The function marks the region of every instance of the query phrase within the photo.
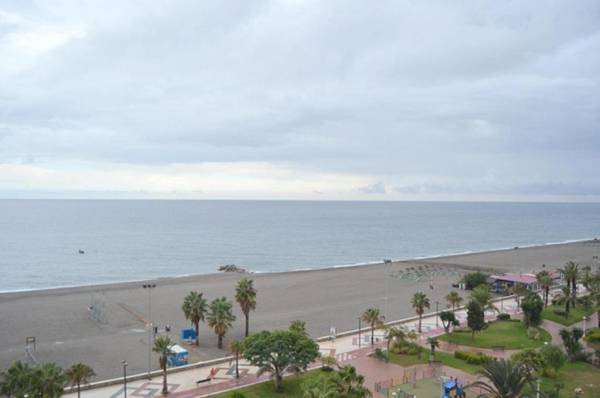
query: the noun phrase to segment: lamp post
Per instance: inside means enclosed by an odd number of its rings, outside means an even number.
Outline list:
[[[436,330],[439,326],[438,320],[439,318],[439,301],[435,301],[436,307]]]
[[[586,326],[587,316],[583,316],[583,334],[585,337],[586,333]]]
[[[124,360],[122,361],[123,371],[123,376],[124,394],[124,398],[127,398],[127,373],[126,371],[128,364],[126,360]]]
[[[151,293],[152,289],[157,288],[155,283],[142,284],[143,289],[148,290],[148,319],[147,323],[148,327],[148,365],[147,378],[151,380],[151,360],[153,329],[153,323],[151,320],[152,316],[151,309]]]
[[[361,346],[361,317],[358,317],[358,343],[359,349]]]

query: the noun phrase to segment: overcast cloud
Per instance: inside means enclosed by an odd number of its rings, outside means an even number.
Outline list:
[[[343,199],[600,200],[600,1],[482,1],[478,2],[424,1],[99,1],[5,1],[0,2],[0,196],[34,197],[53,196]]]

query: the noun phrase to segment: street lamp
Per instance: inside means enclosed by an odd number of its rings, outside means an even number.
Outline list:
[[[128,364],[126,360],[121,361],[123,368],[123,376],[124,394],[124,398],[127,398],[127,373],[126,371]]]
[[[358,343],[359,349],[361,346],[361,317],[358,317]]]
[[[147,378],[151,380],[151,361],[152,343],[153,323],[151,320],[152,316],[151,309],[151,293],[152,289],[156,288],[156,283],[148,283],[141,286],[148,291],[148,318],[147,322],[148,332],[148,365]]]

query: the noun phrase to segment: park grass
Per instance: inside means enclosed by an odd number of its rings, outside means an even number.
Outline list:
[[[475,334],[473,339],[470,329],[463,329],[455,330],[453,333],[437,337],[439,340],[454,343],[460,345],[491,349],[495,348],[510,349],[540,348],[546,341],[550,341],[551,337],[548,332],[540,328],[540,339],[534,340],[529,338],[527,332],[527,328],[523,322],[512,320],[507,321],[496,321],[489,323],[487,328]]]
[[[251,386],[238,389],[230,392],[217,395],[212,398],[228,398],[232,397],[234,393],[239,393],[243,394],[245,398],[270,398],[281,397],[283,396],[287,398],[301,398],[304,396],[302,390],[302,384],[309,379],[316,378],[322,375],[328,377],[336,373],[334,372],[325,372],[321,370],[314,370],[295,375],[285,377],[283,381],[284,387],[284,394],[277,394],[275,391],[275,385],[273,381],[268,381]]]
[[[555,310],[564,311],[564,306],[550,305],[543,310],[542,314],[542,318],[553,322],[558,323],[564,326],[570,326],[576,323],[581,322],[584,316],[589,316],[598,310],[598,307],[592,307],[586,311],[582,305],[578,305],[570,310],[568,317],[554,313]]]
[[[570,398],[574,396],[573,392],[576,387],[581,387],[585,393],[579,398],[595,398],[600,397],[600,371],[592,365],[584,362],[577,362],[573,363],[567,363],[560,369],[555,378],[541,378],[541,387],[542,391],[547,391],[554,390],[555,383],[559,382],[564,385],[560,391],[559,398]]]
[[[454,358],[454,354],[440,351],[436,351],[434,358],[434,362],[440,363],[446,366],[461,370],[473,374],[482,369],[481,365],[475,365],[467,363],[465,360]],[[429,351],[427,351],[422,353],[420,357],[416,355],[403,354],[399,354],[392,352],[390,356],[390,362],[397,364],[404,367],[409,367],[420,364],[428,364]]]

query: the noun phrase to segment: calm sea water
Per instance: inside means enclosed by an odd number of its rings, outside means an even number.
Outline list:
[[[600,235],[600,204],[450,203],[428,202],[319,202],[297,201],[182,201],[0,200],[0,291],[67,286],[215,272],[219,265],[234,263],[255,271],[278,271],[379,261],[384,258],[408,258],[590,238]]]

